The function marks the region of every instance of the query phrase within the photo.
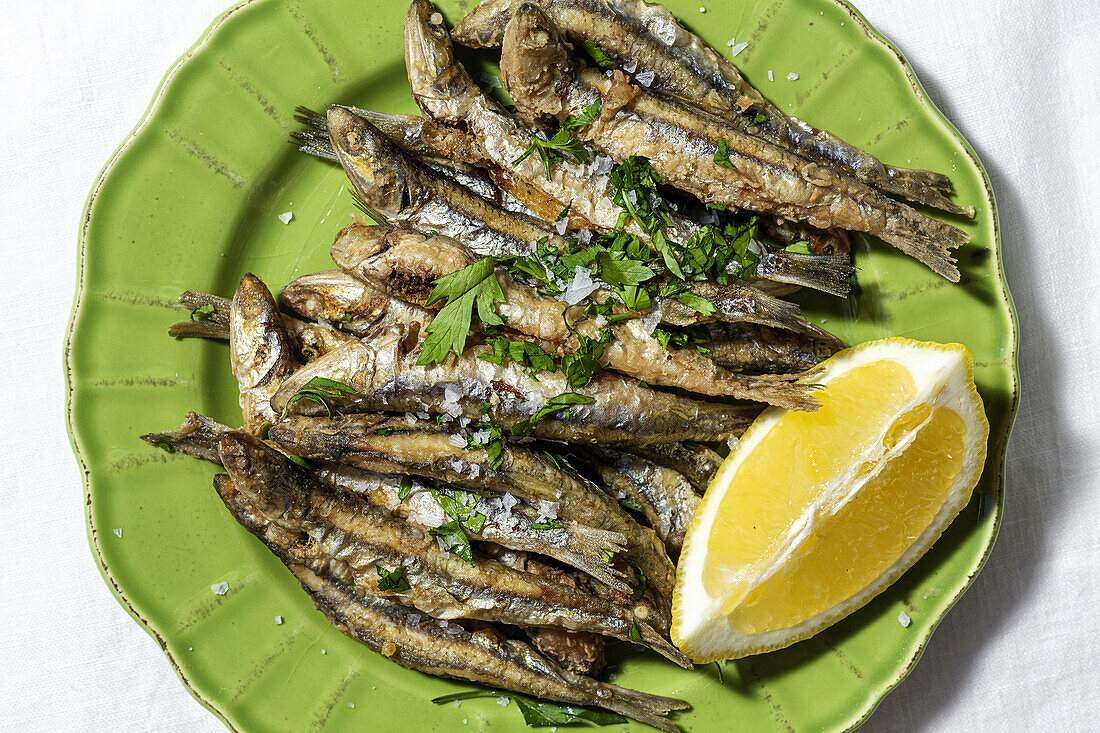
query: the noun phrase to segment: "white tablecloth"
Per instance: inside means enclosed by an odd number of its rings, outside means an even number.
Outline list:
[[[910,57],[931,96],[976,148],[990,172],[1000,205],[1006,265],[1022,327],[1023,398],[1009,453],[1006,513],[997,546],[979,579],[941,625],[912,675],[884,701],[865,729],[875,731],[1100,731],[1097,547],[1100,543],[1100,420],[1098,219],[1100,7],[1095,0],[969,0],[861,0],[860,10]],[[61,345],[74,293],[77,233],[85,197],[104,161],[139,119],[163,74],[219,12],[226,0],[33,3],[7,0],[0,23],[0,260],[0,310],[8,320],[0,364],[0,494],[6,520],[0,537],[3,589],[0,599],[0,729],[17,731],[220,731],[223,725],[188,695],[157,646],[112,597],[96,569],[86,540],[80,478],[64,429]]]

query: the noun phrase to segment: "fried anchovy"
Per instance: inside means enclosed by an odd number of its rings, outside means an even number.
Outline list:
[[[624,539],[621,535],[568,520],[542,521],[538,509],[508,494],[482,496],[473,510],[487,518],[479,532],[469,532],[471,538],[497,544],[514,550],[533,552],[559,560],[627,593],[631,590],[604,558],[622,551]],[[343,465],[329,463],[318,469],[316,476],[322,483],[361,495],[372,505],[384,507],[400,517],[429,528],[435,528],[450,521],[432,491],[452,498],[455,490],[445,485],[428,488],[414,484],[406,497],[400,497],[401,477],[374,473]]]
[[[631,446],[623,448],[624,452],[630,453],[666,467],[681,475],[690,482],[699,493],[705,492],[723,460],[722,456],[707,446],[698,443],[682,442],[676,443]]]
[[[329,134],[339,160],[365,206],[389,223],[404,223],[426,231],[438,231],[462,240],[480,254],[528,253],[545,234],[545,224],[531,216],[507,211],[451,179],[429,168],[403,151],[366,119],[345,107],[329,107],[327,118]],[[552,245],[561,248],[566,243],[558,236]]]
[[[230,300],[198,291],[188,291],[179,296],[179,303],[193,310],[209,303],[214,310],[201,320],[192,319],[174,324],[169,328],[169,335],[176,338],[197,337],[229,341],[229,324]],[[348,342],[353,336],[336,330],[326,323],[307,322],[284,314],[283,319],[285,329],[301,361],[308,362]]]
[[[414,303],[425,303],[435,279],[474,263],[477,253],[454,238],[441,235],[430,236],[409,227],[382,227],[353,223],[338,233],[331,249],[333,260],[344,270],[365,281],[373,283],[395,296]],[[717,309],[713,315],[704,317],[695,310],[672,298],[657,298],[655,308],[658,320],[669,325],[682,326],[714,321],[755,323],[813,335],[822,339],[836,340],[831,334],[805,320],[796,304],[780,300],[742,282],[735,281],[724,285],[700,282],[692,283],[692,291],[711,301]],[[523,307],[514,307],[510,297],[509,303],[499,307],[510,311],[509,326],[518,331],[532,333],[531,328],[536,326],[541,334],[564,328],[561,317],[563,305],[547,320],[542,316],[524,316],[534,304],[534,298]],[[605,290],[597,290],[592,297],[600,303],[611,297]],[[511,322],[513,318],[526,319],[528,325],[522,328]]]
[[[604,667],[605,637],[585,632],[576,632],[545,627],[524,629],[534,648],[569,671],[594,676]],[[567,569],[550,565],[531,556],[525,552],[500,548],[492,552],[493,557],[509,567],[545,576],[570,585],[586,584],[585,577]]]
[[[475,140],[470,135],[450,126],[439,125],[418,116],[379,113],[349,106],[350,111],[367,120],[406,154],[418,160],[433,171],[451,179],[506,210],[531,215],[531,210],[505,190],[498,188],[486,175],[484,170],[469,164],[482,158]],[[293,141],[304,152],[336,162],[338,158],[328,132],[326,116],[300,106],[295,117],[308,126],[306,130],[291,133]]]
[[[225,473],[215,477],[214,486],[227,508],[240,524],[257,536],[293,573],[321,611],[342,632],[402,666],[431,674],[468,680],[557,701],[609,709],[672,733],[679,730],[664,717],[669,711],[688,708],[686,703],[613,686],[564,670],[519,641],[508,639],[486,624],[476,622],[461,624],[435,619],[386,598],[363,594],[333,568],[343,564],[314,542],[300,543],[301,535],[277,525],[256,508]]]
[[[678,556],[687,530],[701,500],[690,482],[677,471],[645,458],[611,449],[592,447],[583,451],[593,469],[608,492],[630,506],[631,503],[643,513],[648,523],[665,543],[670,556],[674,558]]]
[[[280,300],[294,311],[309,319],[328,322],[343,331],[360,336],[364,335],[381,326],[418,323],[422,326],[429,324],[434,316],[433,312],[393,297],[383,290],[342,271],[336,270],[303,275],[288,283],[280,293]]]
[[[194,412],[189,412],[186,419],[177,430],[141,435],[142,440],[152,445],[180,452],[204,460],[219,463],[218,444],[221,435],[232,429],[207,417]]]
[[[408,346],[410,332],[392,327],[369,339],[350,343],[299,369],[283,386],[271,404],[281,412],[293,396],[308,380],[318,376],[344,383],[358,392],[331,399],[331,407],[342,412],[372,412],[445,414],[449,410],[470,420],[488,420],[507,429],[528,420],[552,398],[571,391],[593,399],[546,416],[532,424],[533,437],[577,443],[647,443],[686,440],[717,441],[741,434],[756,416],[758,408],[750,404],[735,405],[703,402],[639,386],[637,382],[607,371],[597,373],[588,386],[573,388],[561,372],[541,373],[537,380],[515,362],[500,365],[478,358],[493,351],[485,346],[470,347],[460,356],[449,355],[441,364],[417,365],[418,348]],[[302,399],[291,404],[291,414],[327,414],[323,406]]]
[[[704,346],[709,350],[708,356],[716,362],[731,370],[752,373],[795,373],[809,371],[819,363],[844,348],[844,343],[834,338],[822,339],[807,335],[750,324],[711,324],[708,328],[711,338]]]
[[[334,418],[291,417],[271,427],[270,439],[292,453],[313,459],[341,463],[374,472],[411,474],[461,486],[510,494],[536,506],[545,501],[556,505],[557,516],[624,536],[627,556],[637,562],[651,583],[666,598],[670,598],[675,572],[661,542],[650,529],[639,526],[610,498],[589,482],[562,469],[546,455],[514,445],[503,447],[499,464],[490,459],[486,449],[467,450],[461,432],[457,437],[442,425],[433,429],[405,422],[401,418],[386,420],[370,415],[351,415]]]
[[[247,273],[242,279],[232,300],[229,317],[230,364],[239,388],[239,400],[246,428],[255,432],[265,421],[273,421],[278,418],[269,403],[282,381],[298,366],[296,356],[277,306],[266,286],[253,274]]]
[[[530,121],[547,116],[563,120],[602,98],[602,117],[590,126],[574,129],[574,136],[619,161],[638,154],[648,157],[664,182],[694,194],[703,201],[779,215],[825,229],[837,227],[874,234],[956,283],[960,276],[949,251],[969,240],[960,229],[930,218],[830,166],[812,162],[744,132],[726,122],[635,86],[618,70],[609,78],[569,55],[552,20],[538,6],[528,3],[515,10],[504,37],[501,62],[502,78],[521,115]],[[721,162],[721,152],[728,154],[728,165]]]
[[[702,394],[765,402],[791,409],[815,409],[809,385],[793,384],[790,377],[750,376],[729,372],[705,357],[685,351],[663,348],[642,319],[636,318],[606,326],[613,339],[603,349],[600,360],[611,369],[655,385],[675,387]],[[476,255],[454,239],[397,228],[389,230],[374,228],[382,248],[388,245],[385,258],[379,263],[367,236],[339,235],[331,253],[339,266],[423,305],[427,302],[427,284],[477,261]],[[559,301],[542,297],[534,288],[516,281],[506,270],[495,273],[505,299],[497,309],[510,328],[553,346],[555,355],[575,354],[580,347],[580,338],[599,340],[602,328],[592,317],[585,315],[583,306],[565,306]],[[366,252],[352,245],[361,244],[368,239]]]
[[[476,85],[454,55],[447,29],[430,21],[438,15],[429,0],[416,0],[408,9],[405,26],[406,65],[413,96],[427,116],[445,125],[459,125],[477,140],[477,144],[458,151],[440,150],[449,154],[468,155],[471,150],[481,151],[484,157],[474,161],[486,166],[496,184],[522,200],[544,220],[551,221],[567,210],[569,229],[596,229],[606,232],[620,227],[623,209],[613,202],[609,160],[606,167],[563,159],[550,168],[549,177],[539,156],[526,156],[533,133],[521,125]],[[766,252],[757,273],[762,277],[846,296],[851,271],[844,261],[828,257],[792,256],[784,252]],[[684,245],[699,226],[674,213],[665,234],[669,240]],[[632,220],[626,228],[649,242],[647,234]]]
[[[947,177],[931,171],[888,167],[868,153],[849,144],[827,131],[818,129],[797,118],[785,115],[744,80],[737,68],[703,40],[684,29],[665,7],[642,0],[535,0],[574,43],[593,42],[621,68],[646,79],[650,90],[717,116],[745,134],[759,137],[814,161],[837,168],[879,190],[954,213],[967,213],[943,195],[952,189]],[[509,18],[524,0],[486,0],[457,25],[453,31],[456,41],[471,46],[501,46]]]
[[[392,516],[387,510],[369,505],[358,495],[326,489],[294,462],[256,438],[243,432],[229,431],[219,438],[219,456],[236,489],[268,520],[287,530],[303,533],[307,542],[317,543],[326,554],[341,562],[338,573],[361,594],[395,598],[439,619],[464,618],[520,625],[549,626],[594,632],[626,640],[640,633],[641,643],[689,669],[692,664],[650,625],[647,608],[617,605],[565,585],[527,573],[518,572],[491,559],[475,554],[471,563],[442,548],[431,533]],[[379,589],[377,566],[404,567],[408,590]]]

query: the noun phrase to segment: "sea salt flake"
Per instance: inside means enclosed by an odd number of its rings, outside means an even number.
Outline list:
[[[285,225],[290,223],[294,216],[291,211],[288,211],[278,215],[278,219]]]
[[[908,628],[910,625],[911,619],[905,611],[901,611],[898,616],[898,621],[903,627]]]
[[[546,500],[539,500],[538,503],[539,519],[557,519],[558,503]]]
[[[573,278],[567,285],[561,297],[562,301],[570,305],[575,305],[579,303],[600,287],[592,278],[590,271],[585,267],[578,265],[575,269],[575,273]]]
[[[767,73],[768,79],[770,81],[774,81],[774,75],[773,70],[769,69]]]
[[[787,79],[790,81],[794,81],[799,79],[799,75],[797,73],[791,72],[787,74]]]
[[[749,45],[748,42],[741,42],[731,47],[731,56],[735,57],[741,53]]]
[[[467,444],[467,439],[463,436],[459,434],[453,434],[449,436],[448,441],[453,445],[457,447],[464,448]]]
[[[600,155],[595,157],[594,162],[594,172],[598,175],[605,175],[611,171],[614,165],[613,160],[607,156]]]
[[[633,73],[637,68],[637,60],[633,59],[627,63],[622,66],[623,71],[627,73]]]
[[[348,707],[353,709],[355,708],[355,704],[351,702],[349,702],[348,705]]]
[[[116,528],[111,531],[119,538],[122,538],[123,534],[123,529],[121,528]]]
[[[319,650],[322,655],[326,655],[327,654],[327,650],[323,648]]]
[[[274,617],[274,621],[275,625],[282,625],[283,623],[283,619],[281,615],[277,615]]]
[[[636,78],[639,83],[646,87],[650,87],[655,78],[655,74],[652,70],[647,70],[636,75]]]
[[[559,221],[555,222],[554,226],[556,231],[559,235],[564,235],[567,229],[568,225],[568,216]]]
[[[496,698],[497,705],[506,706],[510,703],[510,698],[505,696],[501,696]]]
[[[590,230],[582,230],[577,233],[578,240],[580,243],[587,246],[591,241],[593,235]]]
[[[216,595],[222,596],[228,592],[229,587],[227,582],[220,582],[210,585],[210,591]]]

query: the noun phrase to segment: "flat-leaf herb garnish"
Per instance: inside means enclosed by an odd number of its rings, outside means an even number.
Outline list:
[[[552,180],[551,162],[564,159],[566,155],[580,163],[588,163],[589,152],[582,142],[572,137],[572,130],[592,124],[599,117],[601,108],[601,99],[585,107],[580,114],[571,116],[564,121],[555,135],[547,139],[536,134],[532,139],[530,145],[522,155],[513,161],[512,166],[517,165],[534,153],[538,154],[542,162],[547,180]]]
[[[504,322],[496,312],[495,305],[505,300],[495,273],[495,268],[499,262],[496,257],[486,257],[470,265],[437,280],[425,305],[430,306],[446,297],[447,301],[424,330],[429,334],[421,346],[422,351],[417,361],[417,365],[428,365],[440,362],[452,351],[458,356],[464,351],[466,339],[470,331],[475,310],[480,321],[487,326],[501,326]]]
[[[636,617],[632,619],[632,624],[627,637],[632,641],[639,644],[643,643],[643,639],[641,633]]]
[[[209,303],[197,307],[190,312],[190,320],[195,321],[203,321],[208,319],[215,311],[214,305]]]
[[[630,497],[624,497],[619,499],[619,503],[626,508],[638,512],[644,512],[644,507],[634,499]]]
[[[564,527],[554,519],[545,518],[530,524],[530,528],[536,530],[541,530],[560,529]]]
[[[391,590],[398,593],[410,590],[411,587],[405,576],[406,566],[397,566],[394,570],[390,571],[385,570],[381,565],[375,565],[379,578],[377,585],[378,590],[383,591]]]
[[[537,380],[537,374],[543,371],[556,372],[557,365],[553,358],[538,345],[527,341],[510,341],[507,337],[498,335],[488,338],[486,342],[492,349],[492,353],[479,355],[478,358],[499,365],[503,365],[509,360],[525,367],[527,374]]]
[[[481,497],[474,493],[453,488],[450,495],[431,489],[431,494],[451,521],[431,530],[431,534],[441,537],[447,549],[471,564],[475,564],[468,534],[479,534],[484,527],[487,517],[483,514],[475,511]]]
[[[444,704],[464,700],[480,698],[506,698],[515,701],[527,725],[531,727],[561,726],[579,723],[585,723],[601,726],[622,724],[628,722],[626,718],[614,712],[585,708],[566,704],[534,699],[501,690],[472,690],[436,697],[430,701],[436,704]]]
[[[582,42],[583,50],[589,55],[596,64],[603,68],[614,66],[616,62],[599,46],[595,43],[588,40]]]
[[[411,477],[406,475],[400,478],[398,486],[398,497],[402,501],[408,497],[412,491],[413,485]]]
[[[464,449],[471,450],[485,449],[490,466],[494,470],[500,468],[503,462],[503,454],[504,444],[503,439],[504,431],[500,426],[488,421],[482,421],[468,426],[466,437],[467,443]]]
[[[735,167],[731,161],[730,162],[728,145],[725,138],[719,138],[717,145],[717,150],[713,157],[713,162],[719,165],[730,167]]]
[[[282,413],[282,418],[287,417],[291,405],[301,400],[306,400],[316,402],[323,406],[331,419],[334,414],[328,401],[361,394],[358,390],[342,382],[322,377],[313,377],[295,392],[288,401]]]
[[[538,410],[529,418],[513,426],[511,430],[513,435],[524,435],[530,433],[535,423],[546,416],[562,410],[568,409],[575,405],[593,403],[595,398],[570,391],[550,398],[544,406]]]

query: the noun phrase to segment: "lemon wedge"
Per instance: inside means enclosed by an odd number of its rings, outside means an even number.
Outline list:
[[[844,350],[824,362],[812,381],[823,386],[815,394],[822,406],[817,412],[790,412],[771,407],[756,420],[718,470],[689,528],[678,565],[673,604],[672,641],[697,663],[734,658],[781,648],[813,635],[859,608],[893,582],[929,548],[968,501],[984,465],[989,428],[974,382],[972,358],[965,346],[889,338]]]

